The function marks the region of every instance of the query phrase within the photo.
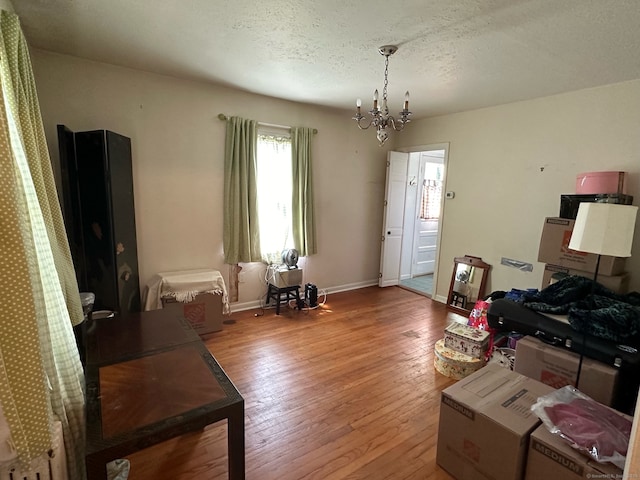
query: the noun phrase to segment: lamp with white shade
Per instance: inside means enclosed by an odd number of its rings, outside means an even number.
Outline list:
[[[602,203],[590,203],[584,202],[580,204],[569,244],[570,249],[583,252],[598,254],[591,292],[594,292],[597,279],[601,255],[620,257],[630,257],[638,207],[629,205]],[[583,339],[575,385],[577,389],[579,383],[584,354],[584,335]]]
[[[582,252],[598,254],[594,277],[594,283],[597,279],[601,255],[630,258],[638,206],[604,203],[590,203],[584,202],[580,204],[569,245],[570,249]]]

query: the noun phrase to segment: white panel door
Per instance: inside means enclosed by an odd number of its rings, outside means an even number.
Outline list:
[[[413,258],[411,272],[411,277],[434,273],[436,260],[439,226],[440,222],[438,218],[422,219],[420,213],[420,206],[422,199],[423,192],[426,187],[426,182],[442,182],[443,173],[442,168],[445,150],[436,150],[434,151],[426,151],[421,153],[419,171],[421,190],[418,194],[417,204],[418,203],[414,232],[415,231],[414,241]],[[441,203],[443,198],[440,198],[440,212],[442,208]]]
[[[392,152],[388,153],[384,211],[379,286],[384,287],[399,284],[402,243],[404,223],[405,199],[409,153]]]
[[[434,273],[435,267],[435,259],[437,248],[437,241],[439,222],[438,220],[431,220],[420,219],[418,215],[416,230],[416,243],[415,260],[412,264],[412,277],[417,276]]]

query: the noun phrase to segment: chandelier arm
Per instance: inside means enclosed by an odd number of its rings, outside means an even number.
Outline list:
[[[403,130],[404,126],[404,122],[401,119],[397,120],[392,116],[388,116],[388,123],[390,124],[394,131],[399,131]]]
[[[361,130],[365,130],[369,128],[373,123],[373,119],[369,120],[369,122],[365,125],[367,126],[363,126],[362,121],[364,118],[365,117],[357,118],[353,117],[356,121],[358,126]]]

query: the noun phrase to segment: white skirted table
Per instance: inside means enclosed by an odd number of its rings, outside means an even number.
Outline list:
[[[227,289],[223,278],[219,271],[208,269],[192,270],[165,272],[154,275],[144,292],[143,302],[145,311],[163,308],[171,309],[188,320],[192,327],[201,335],[215,332],[222,329],[222,316],[230,312]]]
[[[162,298],[173,297],[179,302],[184,303],[190,302],[199,294],[206,293],[222,295],[223,313],[229,313],[229,306],[227,289],[223,278],[219,271],[210,269],[191,270],[164,272],[154,275],[148,285],[144,300],[144,311],[163,308]]]

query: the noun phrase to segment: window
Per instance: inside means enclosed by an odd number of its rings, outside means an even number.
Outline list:
[[[279,263],[282,251],[294,247],[302,257],[317,253],[313,199],[311,152],[311,140],[314,130],[306,127],[276,128],[259,125],[257,121],[230,116],[227,120],[227,136],[225,144],[225,169],[223,235],[224,262],[233,265],[240,263],[262,261]]]
[[[264,261],[271,263],[280,263],[282,251],[293,247],[292,220],[292,165],[291,138],[287,131],[274,132],[267,129],[260,129],[258,133],[257,146],[257,196],[260,238],[260,247]]]

